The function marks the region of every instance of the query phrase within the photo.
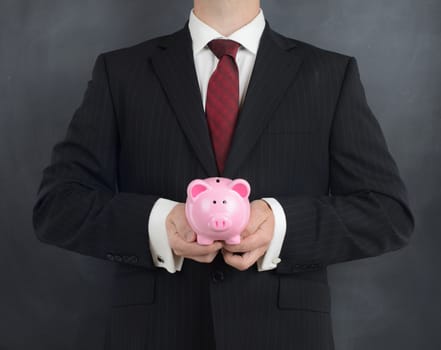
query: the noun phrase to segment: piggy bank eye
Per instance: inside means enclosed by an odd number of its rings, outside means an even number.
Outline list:
[[[224,199],[222,203],[225,204],[228,202],[225,200]]]
[[[216,204],[216,200],[213,200],[213,204]]]

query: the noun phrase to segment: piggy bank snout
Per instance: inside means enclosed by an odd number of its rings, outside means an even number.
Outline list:
[[[223,231],[228,230],[231,226],[232,224],[231,220],[228,216],[222,215],[214,215],[211,219],[209,223],[210,228],[215,231]]]

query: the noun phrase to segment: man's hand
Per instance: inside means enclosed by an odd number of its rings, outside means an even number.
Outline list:
[[[213,244],[205,246],[203,245],[199,245],[196,241],[196,235],[188,224],[185,214],[185,204],[179,203],[172,210],[167,217],[166,222],[166,227],[170,246],[174,254],[180,256],[204,263],[209,263],[213,261],[219,251],[222,247],[222,242],[218,241],[213,242]]]
[[[241,243],[237,245],[230,245],[224,244],[222,251],[224,261],[228,264],[242,271],[246,270],[256,262],[259,258],[265,254],[274,235],[274,216],[270,207],[264,200],[256,200],[251,203],[250,219],[246,228],[241,235]],[[243,252],[243,255],[236,254]]]

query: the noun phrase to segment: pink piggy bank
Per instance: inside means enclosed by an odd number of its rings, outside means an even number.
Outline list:
[[[216,240],[223,240],[228,244],[240,244],[240,235],[247,225],[249,220],[250,212],[250,205],[249,201],[250,187],[249,183],[243,179],[231,179],[219,177],[213,177],[205,179],[195,179],[188,185],[187,192],[187,198],[185,206],[185,210],[188,223],[196,234],[198,244],[205,245],[211,244]]]

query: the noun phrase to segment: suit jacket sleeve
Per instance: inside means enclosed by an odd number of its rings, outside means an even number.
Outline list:
[[[89,82],[81,105],[76,111],[69,125],[64,140],[54,146],[50,165],[43,170],[43,178],[38,191],[37,200],[33,209],[33,223],[36,235],[41,241],[87,255],[150,268],[154,267],[149,249],[148,232],[148,215],[158,196],[121,192],[117,191],[118,133],[117,122],[107,76],[104,54],[97,57],[93,70],[92,78]]]
[[[330,194],[325,196],[300,196],[276,197],[284,209],[287,222],[287,229],[282,248],[277,272],[288,273],[318,269],[330,264],[373,256],[397,249],[406,244],[414,227],[414,220],[408,204],[406,190],[396,165],[388,150],[386,143],[378,122],[369,108],[360,79],[357,64],[354,58],[350,58],[346,70],[334,116],[329,144],[330,160]]]

